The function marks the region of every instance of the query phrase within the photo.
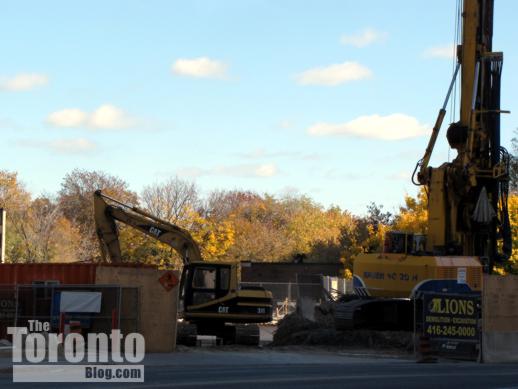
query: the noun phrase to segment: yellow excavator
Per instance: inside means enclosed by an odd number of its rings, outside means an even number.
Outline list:
[[[423,158],[417,163],[412,178],[414,184],[424,186],[428,197],[428,216],[427,235],[414,234],[394,231],[386,234],[382,253],[366,253],[358,256],[354,261],[353,282],[356,296],[348,301],[338,305],[335,315],[337,328],[411,329],[413,320],[412,299],[421,291],[457,293],[480,293],[483,287],[483,272],[491,273],[495,264],[505,262],[512,252],[512,240],[507,204],[510,155],[500,144],[500,114],[509,112],[500,109],[500,90],[503,53],[492,50],[494,0],[464,0],[458,22],[462,22],[462,40],[457,47],[457,64],[443,105],[439,113]],[[450,147],[458,152],[456,158],[437,167],[430,167],[429,162],[445,116],[449,98],[460,72],[460,121],[450,124],[446,134]]]
[[[238,278],[238,265],[230,263],[210,262],[203,260],[198,245],[187,230],[160,219],[139,208],[127,205],[98,191],[94,192],[94,218],[103,258],[113,263],[122,263],[122,258],[116,222],[121,222],[169,246],[177,252],[183,260],[183,268],[180,286],[180,321],[178,325],[177,344],[195,345],[197,335],[212,335],[222,339],[224,343],[234,343],[255,345],[259,344],[259,327],[254,323],[264,323],[272,320],[272,293],[260,287],[241,287]]]

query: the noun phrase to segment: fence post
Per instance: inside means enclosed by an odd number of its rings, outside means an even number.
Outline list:
[[[15,286],[15,308],[14,323],[13,327],[17,327],[18,314],[19,296],[19,289],[17,283]]]
[[[117,311],[116,309],[112,309],[112,330],[117,329],[118,329]]]
[[[117,305],[118,303],[117,312],[117,328],[121,329],[120,328],[121,316],[122,295],[122,288],[123,287],[119,286],[118,291],[118,298]]]
[[[64,336],[65,318],[65,314],[64,312],[60,312],[59,321],[59,333],[63,335]]]

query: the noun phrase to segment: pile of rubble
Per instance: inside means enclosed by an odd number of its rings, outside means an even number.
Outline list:
[[[314,320],[310,320],[297,313],[293,313],[286,316],[278,323],[278,327],[273,337],[272,346],[303,345],[314,345],[385,349],[396,349],[409,352],[413,351],[413,334],[408,332],[392,331],[352,330],[338,331],[335,329],[332,303],[325,303],[318,306],[315,310]]]

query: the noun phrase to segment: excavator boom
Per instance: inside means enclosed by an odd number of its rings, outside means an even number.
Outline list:
[[[99,238],[102,253],[105,260],[108,259],[114,263],[118,263],[122,262],[122,258],[117,228],[115,221],[118,221],[130,226],[141,232],[166,244],[173,248],[182,258],[185,266],[193,261],[194,262],[202,261],[201,254],[197,244],[194,240],[189,232],[177,226],[160,219],[136,207],[129,206],[104,194],[99,190],[94,193],[94,214],[97,234]],[[109,204],[106,200],[108,200],[114,204]]]

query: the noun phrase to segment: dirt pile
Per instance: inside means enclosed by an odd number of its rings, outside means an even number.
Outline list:
[[[333,315],[324,314],[318,319],[319,323],[308,320],[297,314],[290,314],[285,317],[279,322],[277,330],[273,337],[272,346],[303,345],[321,345],[330,346],[371,348],[380,349],[398,349],[404,351],[413,351],[413,334],[408,332],[386,331],[357,330],[337,331],[334,327],[332,321],[328,318]]]
[[[286,315],[278,324],[278,326],[273,336],[273,340],[272,344],[280,346],[283,345],[304,344],[307,337],[310,332],[315,331],[319,329],[319,325],[311,320],[307,319],[296,313]]]
[[[315,306],[314,318],[316,323],[323,328],[335,328],[335,320],[334,316],[335,310],[335,304],[337,303],[331,302],[323,302]]]

